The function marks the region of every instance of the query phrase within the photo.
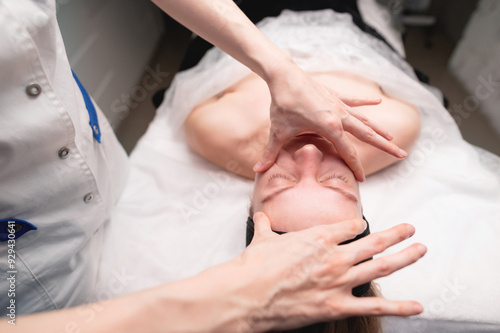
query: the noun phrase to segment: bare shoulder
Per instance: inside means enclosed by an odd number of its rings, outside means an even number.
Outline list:
[[[254,175],[252,167],[259,159],[268,137],[269,127],[269,113],[270,97],[265,83],[248,77],[229,88],[194,107],[184,124],[187,142],[194,151],[209,161],[237,174],[253,179]]]
[[[239,175],[252,179],[254,175],[252,167],[260,158],[268,139],[270,126],[269,109],[271,100],[268,88],[264,81],[254,74],[246,77],[231,87],[204,101],[193,108],[185,123],[185,131],[188,144],[197,153],[209,161]],[[333,89],[342,94],[366,97],[383,97],[380,105],[356,107],[361,113],[393,134],[395,144],[406,150],[410,149],[420,133],[420,120],[418,111],[414,106],[386,95],[375,82],[347,72],[325,72],[311,74],[320,83]],[[359,154],[366,173],[370,174],[382,169],[398,161],[397,159],[373,147],[350,136]]]
[[[411,154],[411,149],[419,136],[421,127],[420,117],[419,112],[414,105],[392,98],[382,95],[382,103],[373,107],[366,107],[361,110],[364,115],[371,120],[381,125],[392,134],[394,138],[392,142]],[[358,152],[365,170],[365,175],[370,175],[391,165],[399,161],[398,159],[350,136],[351,140],[353,141]]]

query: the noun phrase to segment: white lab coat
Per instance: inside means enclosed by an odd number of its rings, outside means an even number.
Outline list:
[[[102,112],[97,110],[102,137],[101,145],[94,139],[89,124],[89,116],[81,93],[73,78],[56,19],[55,0],[0,0],[0,109],[0,220],[15,218],[25,220],[35,225],[39,229],[30,231],[15,240],[15,269],[7,266],[7,242],[0,242],[0,312],[4,318],[7,306],[14,298],[17,315],[66,307],[89,302],[95,283],[104,227],[125,183],[127,172],[127,157]],[[6,297],[10,285],[7,280],[7,271],[15,271],[15,297]]]

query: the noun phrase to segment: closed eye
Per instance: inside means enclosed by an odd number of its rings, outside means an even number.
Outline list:
[[[346,183],[348,183],[348,179],[345,176],[336,174],[332,174],[321,180],[321,182],[325,182],[332,179],[338,179]]]
[[[289,176],[282,174],[272,174],[269,178],[268,180],[269,182],[275,179],[280,178],[285,179],[289,181],[294,181]]]

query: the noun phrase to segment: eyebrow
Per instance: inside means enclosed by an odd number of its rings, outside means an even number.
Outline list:
[[[340,188],[333,186],[323,186],[326,188],[341,194],[347,199],[356,203],[360,202],[359,201],[357,197],[353,194],[350,192]],[[290,187],[285,187],[277,190],[264,197],[261,202],[261,204],[263,204],[268,201],[269,201],[277,196],[282,193],[283,193],[288,190],[294,188],[294,186],[288,186]]]

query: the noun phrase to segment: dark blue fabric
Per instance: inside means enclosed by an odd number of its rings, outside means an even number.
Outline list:
[[[101,143],[101,133],[98,121],[97,113],[93,103],[89,95],[83,86],[74,72],[72,72],[75,80],[83,96],[90,120],[89,123],[93,134],[98,143]]]
[[[13,218],[7,219],[0,220],[0,242],[6,241],[10,239],[16,239],[23,235],[27,232],[33,230],[37,230],[36,226],[24,220]],[[9,237],[10,234],[13,234],[14,236]]]

